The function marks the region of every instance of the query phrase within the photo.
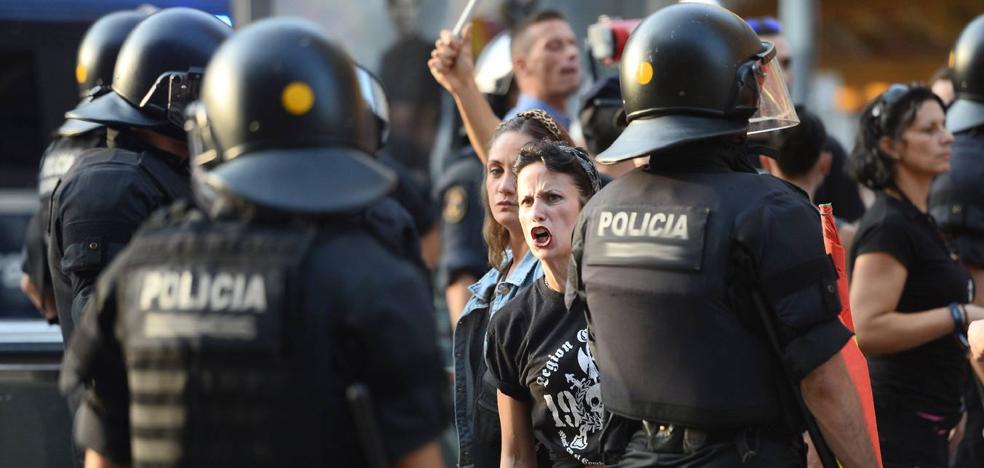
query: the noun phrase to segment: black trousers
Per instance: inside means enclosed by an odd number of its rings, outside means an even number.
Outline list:
[[[800,468],[806,466],[806,448],[800,436],[782,436],[753,429],[739,431],[733,441],[726,441],[707,445],[689,453],[663,453],[655,452],[650,449],[650,435],[641,428],[633,434],[615,466],[622,468],[660,467],[691,468]]]
[[[913,411],[881,406],[876,404],[876,417],[884,468],[948,468],[948,435],[954,424],[953,417],[940,420],[930,415],[919,415]]]
[[[984,438],[982,434],[984,430],[984,407],[982,407],[981,396],[978,391],[976,382],[970,381],[964,397],[967,414],[967,421],[963,438],[959,445],[952,461],[951,468],[977,468],[984,467]]]

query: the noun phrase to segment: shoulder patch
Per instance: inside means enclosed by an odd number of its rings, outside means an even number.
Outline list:
[[[468,193],[462,185],[454,185],[445,192],[442,213],[443,219],[446,223],[455,224],[462,220],[467,211]]]

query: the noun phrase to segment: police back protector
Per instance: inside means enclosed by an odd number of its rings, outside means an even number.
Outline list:
[[[105,128],[98,128],[81,134],[70,136],[59,136],[49,145],[42,156],[38,179],[38,193],[40,201],[37,221],[40,227],[39,233],[42,240],[38,254],[30,257],[33,261],[30,266],[32,281],[39,289],[43,295],[45,289],[49,287],[51,281],[47,263],[47,256],[48,234],[47,229],[51,205],[51,196],[60,179],[73,165],[80,154],[89,149],[105,146],[106,142],[106,133]]]
[[[324,405],[317,405],[313,396],[327,394],[320,376],[303,366],[298,316],[303,309],[297,291],[299,265],[314,236],[303,231],[251,226],[241,222],[205,223],[196,211],[145,230],[131,242],[119,295],[121,317],[117,326],[125,356],[131,400],[130,411],[133,461],[139,466],[272,466],[325,465]]]
[[[590,326],[597,345],[596,357],[602,376],[602,396],[608,411],[627,417],[709,428],[742,427],[756,425],[789,427],[789,414],[798,411],[788,406],[780,365],[759,325],[755,312],[747,311],[735,298],[735,278],[755,272],[736,273],[734,259],[745,235],[740,226],[753,225],[765,220],[747,219],[778,197],[800,197],[792,202],[797,210],[810,209],[809,202],[776,179],[749,173],[720,172],[655,174],[638,169],[610,183],[589,202],[581,216],[583,242],[580,281],[587,294]],[[789,252],[785,259],[790,266],[824,262],[821,245],[819,258],[803,258],[810,249]],[[802,236],[794,232],[769,233],[796,240]],[[778,298],[791,292],[776,290],[774,296]],[[761,258],[758,252],[747,252],[751,258]]]

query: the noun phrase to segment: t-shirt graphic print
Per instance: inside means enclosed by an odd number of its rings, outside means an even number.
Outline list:
[[[600,464],[600,437],[604,419],[598,370],[588,345],[588,333],[583,311],[566,309],[562,294],[549,289],[541,278],[534,286],[522,292],[495,315],[490,325],[487,357],[490,378],[501,392],[515,399],[530,404],[534,436],[549,449],[554,467],[580,466],[586,464]]]

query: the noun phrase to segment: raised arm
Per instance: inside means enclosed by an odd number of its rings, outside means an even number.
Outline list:
[[[488,146],[494,132],[500,121],[474,82],[474,64],[469,45],[471,29],[470,25],[464,29],[460,38],[454,37],[448,29],[442,31],[428,62],[429,68],[436,81],[452,95],[460,114],[470,142],[483,164],[487,161]]]

